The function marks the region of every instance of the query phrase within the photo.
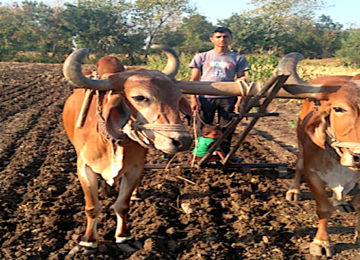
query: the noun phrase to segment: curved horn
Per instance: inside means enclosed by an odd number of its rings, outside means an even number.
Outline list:
[[[311,84],[301,79],[297,72],[297,68],[298,62],[305,58],[302,54],[295,52],[286,55],[282,58],[277,67],[275,71],[275,75],[290,75],[286,82],[284,84],[283,88],[288,92],[297,98],[321,98],[325,93],[329,93],[334,92],[338,90],[340,86],[339,85],[335,86],[327,86],[317,85]]]
[[[169,78],[174,79],[179,69],[180,63],[179,58],[177,54],[174,50],[169,47],[165,45],[152,45],[151,47],[152,49],[156,49],[161,51],[164,52],[167,57],[167,64],[165,68],[164,68],[162,72],[168,76]]]
[[[109,90],[113,88],[109,80],[105,79],[106,80],[93,80],[84,76],[82,72],[81,64],[83,59],[85,58],[88,53],[88,49],[79,49],[70,54],[65,61],[63,67],[63,73],[66,79],[77,88],[86,88],[100,90]]]

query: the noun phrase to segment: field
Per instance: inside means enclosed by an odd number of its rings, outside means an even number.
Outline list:
[[[248,163],[287,163],[288,175],[279,178],[276,169],[254,170],[250,173],[206,168],[192,171],[182,169],[162,170],[147,170],[140,184],[141,200],[132,202],[129,220],[132,235],[142,244],[142,248],[129,256],[117,249],[113,243],[115,216],[112,207],[115,197],[101,197],[102,209],[98,228],[101,239],[101,251],[91,256],[76,255],[71,259],[167,259],[171,260],[204,259],[228,260],[235,259],[317,259],[309,255],[309,245],[316,231],[317,221],[314,201],[305,183],[302,184],[303,200],[297,203],[288,203],[284,196],[293,176],[296,153],[296,138],[294,125],[301,105],[301,101],[275,100],[267,110],[280,113],[280,117],[265,118],[260,120],[237,153]],[[72,90],[63,78],[61,65],[14,63],[0,63],[0,206],[0,259],[69,259],[68,253],[75,247],[85,229],[84,197],[76,174],[76,156],[73,148],[66,136],[61,118],[64,103]],[[351,260],[360,259],[360,247],[353,243],[355,214],[335,212],[330,221],[330,235],[335,247],[336,253],[332,259]],[[164,163],[160,152],[150,150],[148,163]],[[187,161],[188,153],[180,153],[174,163]],[[185,204],[190,205],[192,212],[186,213],[181,207]],[[241,133],[242,126],[236,131],[235,138]]]

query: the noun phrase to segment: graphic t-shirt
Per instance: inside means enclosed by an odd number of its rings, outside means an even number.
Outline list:
[[[247,61],[244,56],[234,52],[230,52],[223,54],[218,54],[213,50],[197,54],[195,56],[189,65],[190,68],[195,68],[200,69],[201,73],[201,81],[224,82],[234,81],[234,79],[238,72],[245,71],[249,70],[249,66]],[[213,96],[207,95],[203,97],[220,98],[225,98],[222,96]]]
[[[201,136],[197,138],[197,149],[194,149],[192,153],[193,155],[201,157],[205,156],[211,145],[215,140],[213,139]]]

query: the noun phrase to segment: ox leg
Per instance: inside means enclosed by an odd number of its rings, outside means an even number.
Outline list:
[[[134,238],[130,236],[130,232],[127,226],[127,220],[128,214],[130,207],[129,202],[130,204],[130,199],[133,192],[141,178],[143,171],[143,167],[138,167],[133,168],[128,172],[124,174],[121,181],[118,198],[115,203],[114,207],[117,218],[117,227],[115,236],[115,240],[117,244],[124,242],[125,241]]]
[[[136,186],[132,193],[130,200],[135,201],[141,200],[140,196],[139,198],[139,193],[138,186]]]
[[[87,225],[85,234],[82,237],[79,245],[87,248],[91,248],[96,249],[98,246],[97,223],[97,218],[100,213],[101,209],[98,196],[98,185],[97,174],[92,171],[88,166],[79,159],[78,162],[78,174],[81,185],[85,195],[85,203],[86,201],[85,211],[87,219]]]
[[[301,199],[300,185],[301,181],[302,172],[304,167],[303,166],[303,151],[301,144],[299,144],[299,150],[297,163],[296,165],[295,176],[291,185],[286,193],[286,200],[291,201],[300,201]]]
[[[310,245],[310,254],[317,256],[322,256],[324,252],[328,258],[333,256],[334,250],[330,243],[328,235],[327,226],[328,221],[335,209],[327,197],[324,182],[314,173],[310,175],[310,178],[307,178],[307,182],[313,195],[316,202],[317,208],[317,214],[319,218],[319,224],[317,232],[313,241]]]
[[[340,212],[347,212],[347,213],[351,212],[355,212],[353,205],[352,205],[345,200],[346,195],[354,188],[355,184],[356,183],[350,183],[346,185],[345,185],[344,189],[342,193],[343,194],[341,198],[338,198],[338,197],[334,191],[332,199],[333,201],[333,206]]]
[[[358,193],[354,199],[354,202],[353,202],[355,210],[357,214],[357,220],[355,228],[355,235],[354,239],[356,244],[360,245],[360,193]]]

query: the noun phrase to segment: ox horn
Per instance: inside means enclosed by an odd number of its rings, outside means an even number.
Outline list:
[[[295,52],[288,54],[282,58],[277,67],[275,71],[275,75],[289,75],[289,77],[284,84],[283,89],[290,94],[295,98],[314,98],[321,99],[325,94],[323,93],[329,93],[337,91],[339,88],[339,86],[324,86],[316,84],[311,84],[307,82],[300,78],[297,72],[297,66],[298,62],[305,58],[302,54]],[[283,92],[279,92],[280,95]]]
[[[77,88],[86,88],[100,90],[109,90],[113,87],[108,79],[101,80],[93,80],[84,76],[82,72],[81,65],[82,61],[88,53],[88,49],[79,49],[70,54],[67,58],[64,63],[63,70],[64,75],[67,80]]]
[[[177,54],[174,50],[169,47],[165,45],[152,45],[151,47],[152,49],[156,49],[161,51],[164,52],[167,57],[167,64],[165,68],[164,68],[162,72],[168,76],[169,78],[174,79],[179,69],[180,62]]]

